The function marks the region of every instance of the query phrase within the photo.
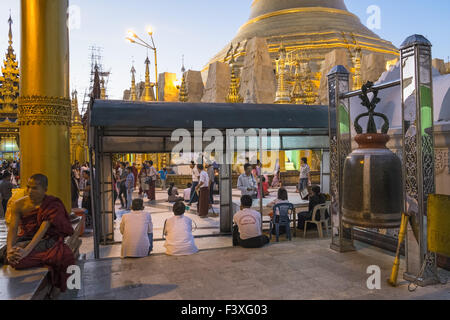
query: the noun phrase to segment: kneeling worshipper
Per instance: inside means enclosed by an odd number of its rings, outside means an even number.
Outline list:
[[[144,257],[149,256],[153,248],[153,226],[151,214],[143,210],[145,209],[143,199],[137,198],[132,201],[132,212],[122,216],[122,220],[120,226],[120,231],[123,236],[121,251],[121,258],[128,258],[126,257],[134,258]]]
[[[11,221],[8,229],[7,244],[7,262],[17,270],[39,267],[48,267],[50,272],[52,285],[58,288],[63,292],[67,289],[66,283],[69,276],[66,272],[68,267],[75,264],[75,257],[71,250],[64,242],[65,237],[72,235],[74,231],[67,212],[61,200],[53,196],[47,195],[48,179],[45,175],[37,174],[28,179],[26,196],[16,201],[11,208]]]
[[[268,237],[262,234],[262,218],[261,213],[251,209],[253,201],[252,197],[249,195],[245,195],[241,197],[241,210],[234,215],[233,220],[234,224],[233,231],[233,246],[240,246],[246,248],[260,248],[269,243],[270,241]]]
[[[185,211],[185,204],[180,201],[174,204],[173,209],[174,216],[166,220],[163,232],[166,239],[164,246],[166,249],[166,255],[179,256],[190,255],[198,252],[198,248],[195,244],[192,232],[192,220],[184,215]]]

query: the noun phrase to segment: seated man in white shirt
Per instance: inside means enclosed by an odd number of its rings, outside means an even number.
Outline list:
[[[163,232],[165,236],[166,240],[164,247],[166,247],[166,255],[179,256],[190,255],[198,252],[198,249],[195,244],[192,232],[192,220],[184,215],[185,209],[185,204],[181,201],[175,203],[173,207],[174,217],[168,219],[165,223]]]
[[[257,192],[257,184],[255,179],[252,174],[252,165],[248,163],[244,165],[244,167],[245,173],[241,174],[238,179],[237,186],[237,187],[241,192],[241,196],[248,195],[252,197],[252,198],[256,198]]]
[[[233,231],[233,246],[240,246],[246,248],[260,248],[269,243],[269,238],[262,234],[262,218],[261,213],[251,209],[253,201],[252,197],[249,195],[245,195],[241,197],[241,210],[234,215],[233,220],[234,224]]]

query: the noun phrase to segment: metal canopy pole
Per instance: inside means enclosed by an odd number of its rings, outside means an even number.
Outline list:
[[[328,75],[329,107],[329,118],[330,160],[331,173],[330,182],[331,206],[330,206],[332,225],[332,238],[331,249],[340,252],[354,251],[352,235],[352,228],[346,228],[342,222],[342,201],[343,167],[345,159],[351,151],[351,142],[350,113],[349,106],[345,106],[345,100],[340,100],[340,93],[346,93],[349,89],[349,73],[344,66],[338,65],[332,69]]]
[[[406,244],[406,271],[404,275],[405,280],[416,282],[419,286],[427,286],[438,282],[432,274],[436,274],[436,255],[428,251],[427,240],[427,205],[428,195],[435,193],[434,151],[434,126],[431,43],[424,37],[420,35],[414,35],[407,38],[401,46],[401,70],[403,145],[404,209],[410,216],[410,222],[407,229]]]
[[[232,193],[232,156],[233,156],[229,150],[234,150],[229,140],[235,138],[225,135],[223,151],[223,162],[220,166],[219,192],[220,194],[220,233],[231,233],[232,231],[233,208]],[[233,147],[234,145],[234,139],[233,141]]]
[[[263,158],[262,131],[264,131],[260,129],[259,132],[259,151],[260,155],[259,157],[261,166],[259,172],[259,178],[258,176],[259,182],[259,191],[260,197],[259,202],[261,217],[261,230],[263,230],[263,196],[264,198],[263,189],[262,178]],[[267,137],[267,132],[266,135]]]

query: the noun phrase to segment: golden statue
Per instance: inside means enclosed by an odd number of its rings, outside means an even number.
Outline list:
[[[235,61],[233,57],[230,63],[231,71],[231,78],[229,90],[226,100],[227,103],[242,103],[244,100],[241,96],[239,92],[240,88],[240,79],[236,75]]]

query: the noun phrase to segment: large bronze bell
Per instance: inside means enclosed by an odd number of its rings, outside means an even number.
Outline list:
[[[376,105],[380,101],[377,90],[373,90],[374,96],[370,102],[367,96],[369,90],[374,85],[370,82],[363,86],[361,98],[362,104],[368,108],[369,112],[358,116],[355,122],[355,128],[358,134],[355,139],[359,147],[350,154],[345,161],[343,176],[343,202],[342,207],[344,224],[369,228],[379,228],[384,229],[397,228],[401,225],[403,195],[402,188],[402,167],[400,159],[386,147],[389,137],[387,133],[389,129],[389,122],[385,115],[374,112]],[[369,117],[367,133],[363,134],[358,122],[364,115]],[[385,121],[382,132],[378,134],[373,116],[382,117]]]

